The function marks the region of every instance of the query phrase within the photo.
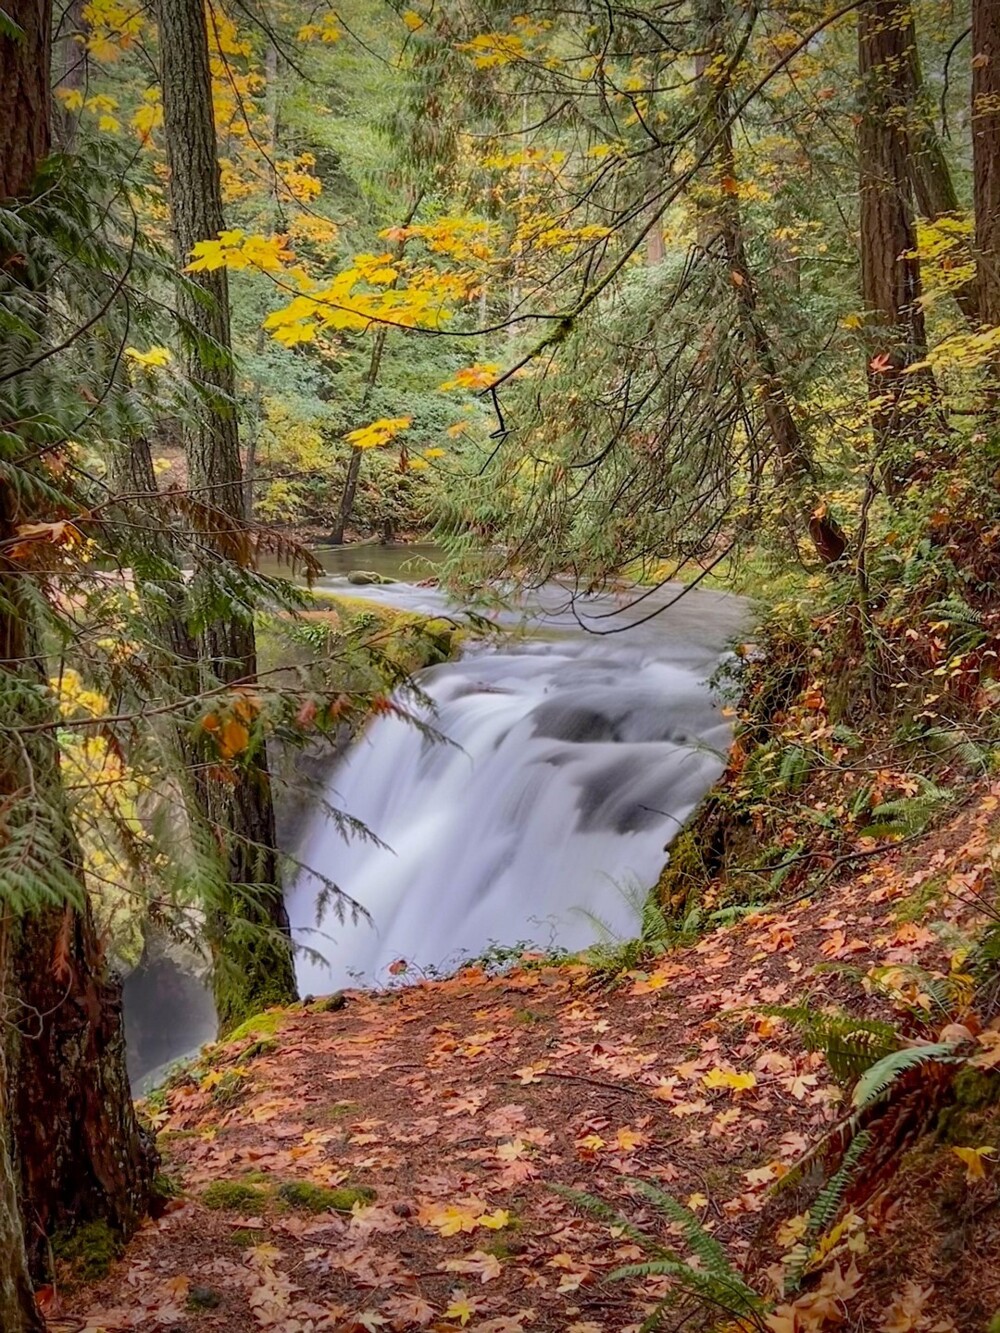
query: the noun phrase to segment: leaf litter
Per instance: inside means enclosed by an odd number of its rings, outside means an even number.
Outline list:
[[[300,1006],[283,1013],[274,1042],[252,1054],[252,1040],[208,1048],[200,1063],[168,1089],[156,1120],[164,1167],[183,1190],[140,1234],[103,1284],[61,1291],[57,1329],[80,1333],[173,1329],[180,1333],[400,1333],[423,1329],[477,1333],[637,1333],[671,1285],[661,1274],[608,1282],[610,1273],[645,1256],[626,1228],[583,1210],[552,1186],[593,1194],[687,1258],[682,1230],[652,1210],[636,1181],[666,1189],[692,1212],[771,1305],[763,1327],[776,1333],[862,1327],[892,1333],[978,1329],[1000,1304],[1000,1238],[996,1224],[965,1239],[977,1248],[977,1283],[969,1284],[962,1256],[946,1256],[931,1181],[988,1215],[997,1202],[992,1143],[941,1148],[828,1233],[812,1278],[800,1291],[781,1289],[808,1222],[773,1205],[774,1185],[843,1114],[848,1095],[818,1051],[810,1051],[773,1008],[805,1000],[894,1017],[920,996],[862,984],[829,967],[832,955],[869,978],[919,964],[931,976],[954,970],[942,939],[967,927],[976,912],[975,885],[991,874],[996,787],[983,791],[976,811],[924,841],[919,858],[891,850],[821,896],[751,915],[600,990],[585,964],[532,958],[498,977],[472,965],[446,980],[352,994],[335,1013]],[[931,875],[963,890],[929,908],[949,930],[927,928],[901,909]],[[249,1208],[206,1208],[203,1193],[219,1181],[250,1183],[260,1199]],[[332,1205],[312,1211],[289,1205],[288,1181],[331,1191]],[[221,1108],[213,1092],[231,1069],[241,1070],[240,1096]],[[680,1304],[685,1328],[722,1327],[725,1318]],[[992,1067],[1000,1038],[987,1031],[979,1063]]]

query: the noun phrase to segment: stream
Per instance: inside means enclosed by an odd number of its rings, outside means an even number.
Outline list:
[[[320,804],[300,822],[294,853],[305,867],[285,894],[297,944],[298,984],[303,995],[447,972],[463,961],[516,946],[577,950],[597,940],[635,935],[643,897],[663,869],[666,848],[724,766],[731,731],[707,683],[742,624],[745,603],[729,594],[696,590],[678,599],[676,585],[629,597],[572,597],[566,588],[551,583],[496,619],[504,634],[469,641],[461,658],[418,672],[417,683],[429,701],[421,716],[444,739],[432,740],[413,725],[392,715],[376,718],[328,776],[324,802],[362,821],[382,844],[343,836]],[[214,1037],[214,1011],[208,990],[169,955],[152,957],[125,979],[125,1018],[130,1071],[137,1093],[155,1085],[169,1065]],[[434,548],[357,546],[317,551],[326,571],[317,586],[430,615],[459,614],[437,587],[420,586],[439,558]],[[355,920],[317,911],[324,880],[333,881],[368,914]],[[358,587],[348,579],[365,569],[398,581]]]
[[[330,879],[366,910],[370,919],[338,921],[330,909],[317,921],[318,878],[306,870],[288,890],[287,900],[296,940],[304,946],[297,963],[301,993],[321,994],[343,986],[383,984],[406,963],[406,974],[441,974],[492,949],[516,946],[582,948],[596,940],[634,935],[642,898],[663,867],[665,849],[724,766],[730,730],[706,683],[742,620],[743,602],[725,593],[693,591],[671,606],[679,588],[668,585],[633,606],[609,596],[576,598],[554,583],[528,598],[518,611],[498,618],[519,635],[471,644],[460,659],[420,672],[419,684],[432,703],[422,716],[446,740],[435,743],[403,719],[377,718],[333,773],[325,796],[329,804],[360,819],[385,846],[355,838],[346,842],[327,815],[314,812],[298,852],[302,862]],[[431,615],[453,612],[441,591],[404,582],[355,588],[335,574],[325,585]]]

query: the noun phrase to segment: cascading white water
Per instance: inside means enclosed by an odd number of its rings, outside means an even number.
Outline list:
[[[288,893],[288,907],[297,939],[325,961],[301,954],[297,968],[303,993],[386,980],[388,966],[400,957],[417,969],[441,969],[492,944],[558,944],[574,950],[594,941],[600,932],[595,917],[623,935],[634,929],[638,892],[651,886],[663,865],[665,847],[723,767],[729,730],[705,683],[725,641],[739,623],[739,603],[719,595],[693,593],[659,619],[607,638],[586,634],[564,611],[536,611],[536,623],[560,636],[493,647],[478,645],[460,660],[423,672],[419,683],[434,705],[427,720],[449,743],[431,741],[410,724],[392,716],[377,719],[333,774],[326,801],[362,821],[386,846],[342,837],[331,818],[317,811],[300,850],[301,861],[332,881],[366,909],[372,920],[340,923],[330,911],[317,923],[318,877],[304,872]],[[387,600],[414,602],[415,590],[396,586],[379,591]],[[607,603],[593,601],[587,610],[598,617]]]

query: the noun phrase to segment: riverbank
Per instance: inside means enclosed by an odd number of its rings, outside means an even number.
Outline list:
[[[757,1327],[788,1333],[838,1328],[986,1333],[1000,1306],[996,1088],[997,1036],[978,1030],[967,945],[990,917],[1000,784],[982,781],[956,817],[907,847],[887,848],[811,897],[780,904],[662,956],[600,990],[586,965],[533,958],[499,977],[472,966],[448,980],[272,1012],[204,1059],[146,1105],[176,1196],[96,1286],[77,1285],[64,1265],[55,1326],[61,1330],[212,1329],[214,1333],[469,1329],[474,1333],[623,1333],[637,1328],[671,1287],[702,1287],[690,1328]],[[823,1188],[849,1135],[828,1136],[850,1111],[861,1066],[882,1052],[879,1043],[905,1051],[883,1095],[858,1114],[868,1133],[833,1202]],[[609,1278],[646,1254],[625,1228],[552,1191],[553,1185],[589,1192],[700,1267]],[[762,1313],[737,1324],[710,1303],[737,1290],[706,1234],[762,1302]],[[838,1040],[800,1021],[807,1002],[844,1016]],[[643,1189],[665,1189],[698,1219],[700,1230],[676,1211],[663,1218]],[[920,1060],[919,1043],[952,1042]],[[794,1170],[824,1143],[807,1171]]]

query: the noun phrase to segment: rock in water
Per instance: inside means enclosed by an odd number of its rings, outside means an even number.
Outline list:
[[[389,577],[374,571],[355,570],[348,573],[347,581],[353,585],[359,586],[392,584],[396,581]]]

